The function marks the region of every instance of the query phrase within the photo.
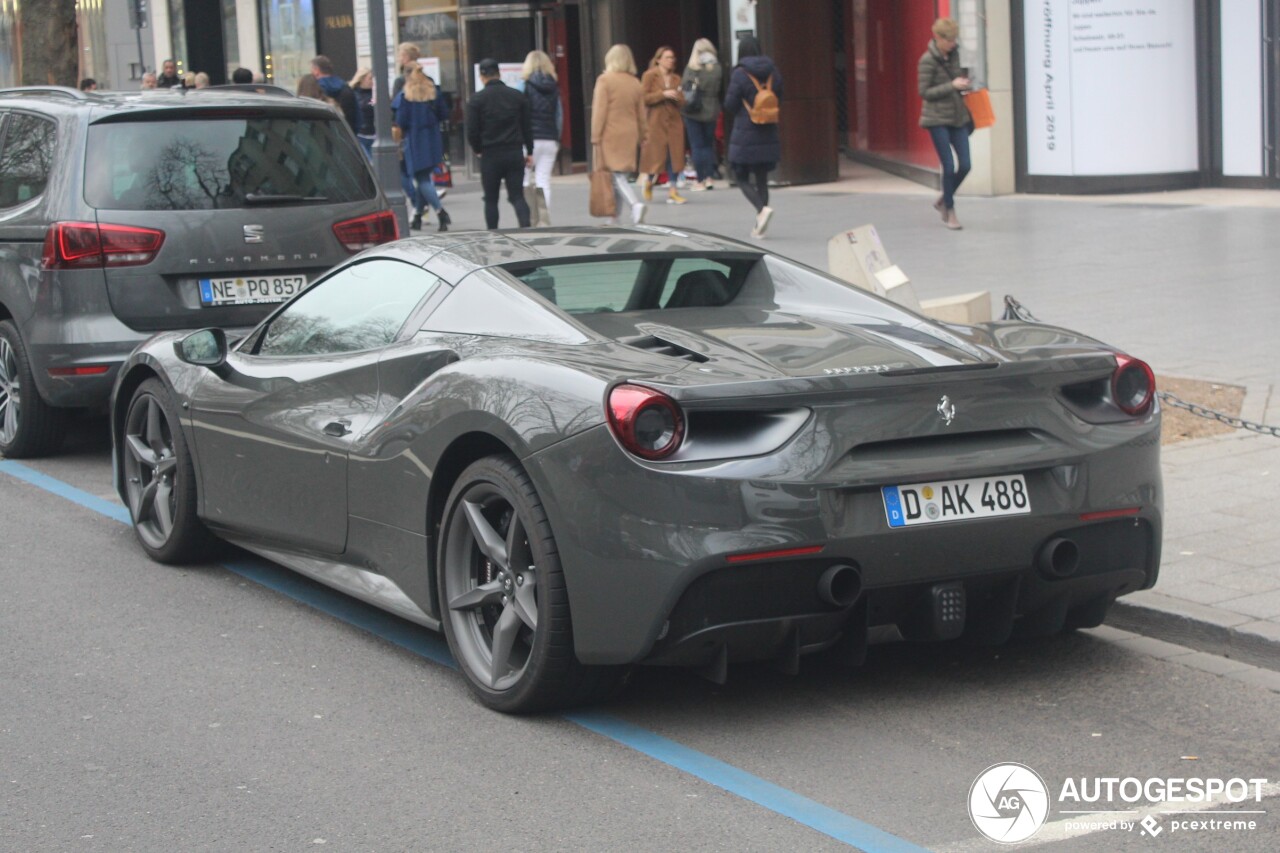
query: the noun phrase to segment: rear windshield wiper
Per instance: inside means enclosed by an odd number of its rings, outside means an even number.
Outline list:
[[[328,201],[328,197],[319,195],[311,196],[305,196],[298,194],[284,194],[254,193],[250,192],[244,196],[245,203],[249,205],[260,205],[305,202],[321,202]]]

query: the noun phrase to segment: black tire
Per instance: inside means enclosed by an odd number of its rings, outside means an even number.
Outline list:
[[[69,411],[48,405],[40,396],[35,384],[24,342],[15,325],[8,320],[0,322],[0,454],[9,458],[28,458],[48,455],[57,451],[64,440]]]
[[[626,668],[582,666],[575,657],[568,597],[553,534],[533,484],[515,457],[499,454],[475,462],[463,472],[450,494],[442,524],[436,574],[443,627],[451,650],[474,695],[488,708],[507,713],[524,713],[590,703],[609,696],[625,677]]]
[[[152,558],[162,563],[179,564],[209,557],[215,541],[198,517],[196,509],[196,484],[192,459],[170,394],[162,381],[152,378],[142,383],[132,396],[124,423],[121,452],[127,502],[138,541]]]

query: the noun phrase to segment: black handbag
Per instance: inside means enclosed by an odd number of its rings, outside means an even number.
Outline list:
[[[684,114],[693,115],[700,111],[701,105],[702,91],[695,80],[689,80],[682,83],[681,89],[684,100],[684,104],[681,109]]]

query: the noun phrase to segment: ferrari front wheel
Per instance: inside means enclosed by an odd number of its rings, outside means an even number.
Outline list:
[[[443,626],[451,650],[473,693],[489,708],[508,713],[522,713],[589,702],[607,695],[621,679],[620,667],[585,667],[575,658],[567,592],[554,538],[541,502],[528,475],[514,457],[505,455],[483,458],[465,469],[453,488],[443,517],[437,574]]]
[[[152,558],[165,563],[188,562],[206,553],[213,540],[197,516],[195,478],[192,460],[167,388],[157,379],[149,379],[140,385],[131,399],[123,431],[122,465],[128,506],[137,538]]]

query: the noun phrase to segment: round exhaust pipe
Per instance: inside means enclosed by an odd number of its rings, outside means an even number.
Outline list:
[[[823,602],[841,608],[850,606],[857,600],[861,592],[862,584],[859,570],[853,566],[838,563],[826,569],[819,579],[817,587],[818,596]]]
[[[1042,574],[1054,578],[1064,578],[1069,577],[1075,573],[1079,566],[1079,548],[1072,540],[1061,538],[1055,538],[1048,541],[1041,549],[1037,557],[1036,563]]]

